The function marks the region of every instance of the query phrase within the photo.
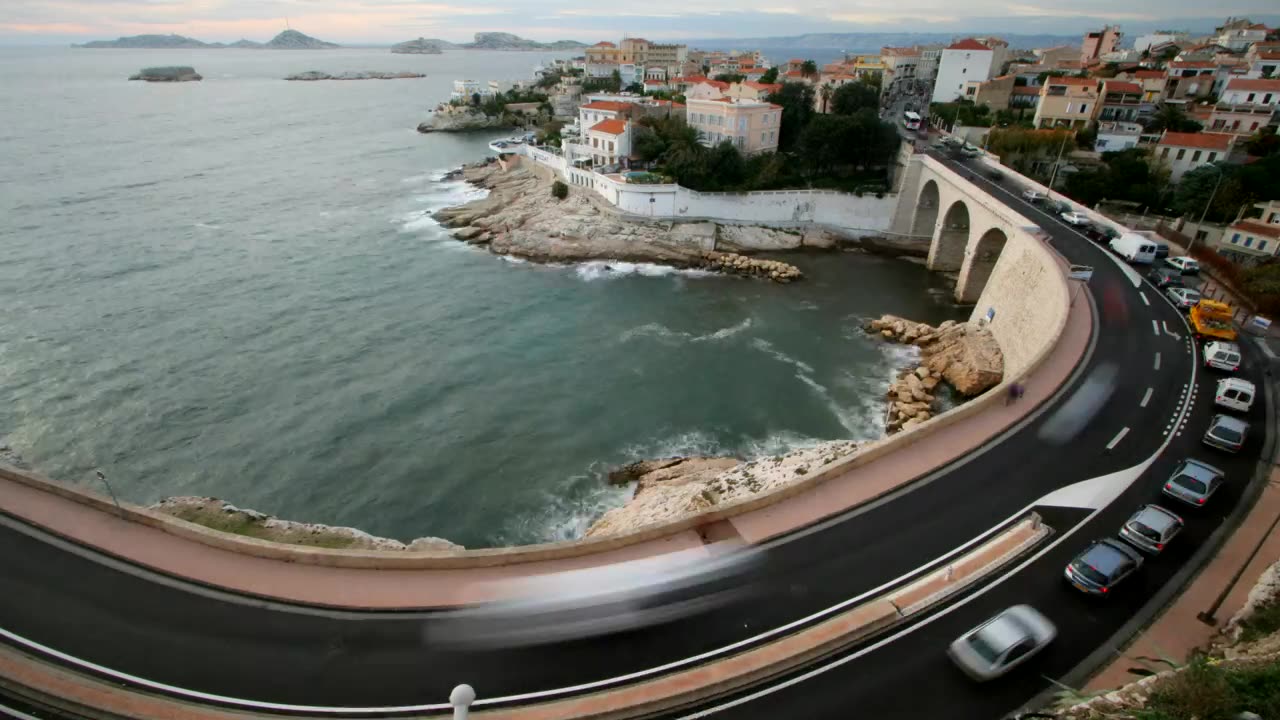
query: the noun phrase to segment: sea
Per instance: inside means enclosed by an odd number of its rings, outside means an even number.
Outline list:
[[[443,178],[448,171],[484,157],[495,133],[422,135],[414,129],[457,79],[520,79],[551,54],[455,51],[439,55],[392,55],[384,49],[307,51],[0,49],[0,390],[0,457],[69,483],[104,491],[97,470],[122,499],[145,504],[173,495],[209,495],[285,518],[351,526],[402,540],[435,535],[475,548],[578,538],[598,515],[625,502],[631,489],[607,484],[607,471],[631,460],[681,454],[770,455],[828,440],[881,435],[885,388],[913,351],[864,336],[862,322],[886,312],[936,323],[968,313],[951,303],[948,281],[911,262],[851,253],[788,254],[808,279],[786,286],[640,263],[600,262],[547,266],[503,258],[454,240],[430,217],[433,211],[480,197],[483,191]],[[305,71],[413,70],[428,76],[417,80],[285,82],[285,75]],[[145,66],[191,64],[204,81],[152,85],[125,79]]]

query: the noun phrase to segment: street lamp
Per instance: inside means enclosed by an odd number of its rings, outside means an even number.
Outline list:
[[[1062,155],[1065,149],[1066,141],[1073,135],[1069,130],[1064,136],[1051,173],[1047,188],[1046,200],[1051,199],[1054,184],[1060,165]]]
[[[1195,243],[1196,237],[1204,223],[1205,219],[1210,208],[1223,177],[1223,172],[1220,166],[1212,163],[1207,166],[1214,168],[1217,172],[1217,179],[1200,217],[1198,224],[1196,233],[1193,234],[1187,249],[1188,255]]]

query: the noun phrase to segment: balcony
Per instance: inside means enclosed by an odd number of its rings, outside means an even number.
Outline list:
[[[1265,115],[1269,115],[1276,111],[1277,105],[1265,105],[1254,103],[1221,103],[1215,104],[1214,112],[1248,114]]]

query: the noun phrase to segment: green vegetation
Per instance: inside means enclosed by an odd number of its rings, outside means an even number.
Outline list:
[[[554,71],[546,71],[543,75],[535,84],[536,87],[542,89],[549,89],[558,84],[563,76],[562,72]]]
[[[1104,163],[1101,167],[1085,169],[1067,176],[1065,184],[1065,193],[1077,201],[1088,206],[1093,206],[1105,199],[1135,202],[1147,207],[1159,207],[1163,196],[1169,184],[1169,174],[1167,169],[1157,166],[1153,168],[1145,149],[1131,148],[1120,151],[1103,153],[1102,158]]]
[[[1250,711],[1264,718],[1280,718],[1280,663],[1226,665],[1198,656],[1183,670],[1156,683],[1144,709],[1134,710],[1131,716],[1137,720],[1232,720],[1240,713]]]
[[[1165,130],[1176,132],[1199,132],[1204,129],[1202,124],[1187,117],[1181,108],[1172,104],[1162,104],[1159,109],[1144,126],[1145,133],[1155,133]]]
[[[592,91],[603,92],[620,92],[622,87],[622,81],[619,71],[614,70],[609,77],[597,78],[584,78],[583,83],[583,89]]]
[[[941,118],[947,122],[970,127],[992,127],[994,118],[988,105],[976,105],[967,99],[946,103],[930,103],[930,114]]]
[[[743,82],[746,78],[746,76],[741,74],[721,73],[711,79],[722,82],[733,83]]]
[[[352,535],[335,533],[290,531],[282,528],[269,528],[264,525],[264,520],[258,519],[242,511],[226,512],[219,509],[201,508],[187,506],[169,511],[177,518],[217,531],[268,541],[314,547],[337,549],[351,548],[357,541]]]
[[[551,191],[552,196],[559,200],[563,200],[568,197],[569,190],[568,185],[558,179],[552,184]]]
[[[1055,158],[1065,142],[1069,143],[1073,133],[1067,130],[1037,130],[1018,127],[992,129],[987,136],[986,146],[989,151],[1001,157],[1002,163],[1014,168],[1024,174],[1028,174],[1034,160],[1051,160]]]
[[[864,109],[876,110],[879,105],[879,90],[875,84],[863,80],[855,83],[848,83],[839,87],[832,93],[830,106],[831,112],[841,115],[852,115]]]
[[[627,92],[637,94],[644,94],[644,87],[643,83],[636,82],[626,86],[624,89]]]
[[[1277,135],[1276,128],[1272,126],[1268,126],[1261,129],[1246,141],[1245,148],[1249,155],[1263,157],[1280,154],[1280,135]]]
[[[496,93],[490,98],[484,99],[478,94],[472,94],[472,105],[478,107],[484,114],[492,116],[502,116],[506,111],[506,105],[514,103],[539,103],[540,111],[550,116],[552,109],[546,93],[535,89],[513,89],[509,91]]]
[[[551,120],[540,128],[536,137],[537,143],[541,145],[547,145],[555,147],[560,147],[562,143],[562,139],[561,132],[566,123],[559,120]]]
[[[1242,208],[1248,209],[1254,203],[1280,198],[1280,154],[1272,154],[1248,164],[1203,166],[1186,173],[1181,180],[1172,200],[1171,207],[1177,214],[1199,218],[1212,192],[1214,198],[1205,219],[1217,222],[1228,222],[1234,219]],[[1218,186],[1217,192],[1213,193],[1215,182]],[[1221,183],[1217,181],[1221,172]]]
[[[779,71],[777,67],[772,67],[765,71],[760,80],[761,83],[772,84],[777,82],[778,74]]]
[[[803,77],[808,78],[816,76],[818,73],[818,69],[815,61],[811,60],[805,60],[802,64],[800,70]]]

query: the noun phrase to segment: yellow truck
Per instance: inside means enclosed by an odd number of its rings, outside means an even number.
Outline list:
[[[1197,340],[1212,339],[1234,342],[1237,338],[1237,333],[1232,324],[1233,314],[1230,306],[1223,302],[1207,299],[1201,299],[1190,311],[1190,321]]]

